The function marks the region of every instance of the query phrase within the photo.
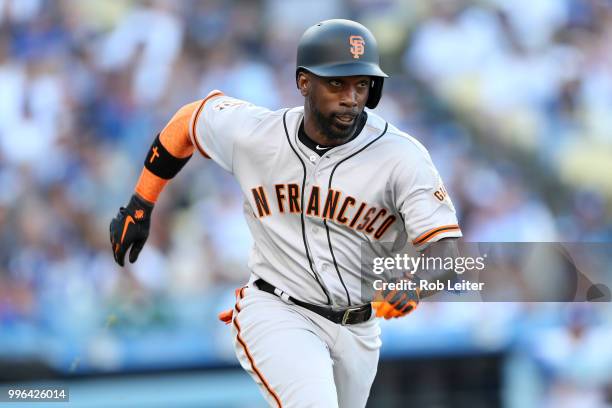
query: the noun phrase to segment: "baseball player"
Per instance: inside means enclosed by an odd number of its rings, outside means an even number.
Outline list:
[[[360,253],[362,246],[408,238],[421,253],[456,253],[456,238],[462,236],[454,209],[425,147],[365,107],[375,109],[381,97],[385,74],[380,68],[376,40],[366,27],[349,20],[326,20],[307,29],[298,44],[296,82],[305,104],[300,107],[271,111],[213,90],[204,99],[182,106],[157,137],[146,155],[143,169],[128,206],[121,208],[109,227],[115,261],[122,266],[128,249],[130,262],[135,262],[148,236],[151,213],[163,186],[179,172],[196,150],[234,175],[244,194],[244,214],[255,242],[248,261],[251,274],[247,284],[237,290],[235,307],[219,317],[230,324],[239,363],[255,380],[269,404],[275,407],[364,407],[376,372],[380,346],[378,318],[402,317],[417,308],[419,291],[385,292],[379,302],[362,296]]]

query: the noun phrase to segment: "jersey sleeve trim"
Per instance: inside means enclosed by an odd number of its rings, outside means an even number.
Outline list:
[[[189,135],[191,140],[193,144],[198,150],[205,158],[209,159],[211,158],[202,147],[198,141],[196,130],[198,120],[201,113],[206,103],[207,102],[214,97],[224,95],[221,91],[215,90],[207,95],[202,101],[200,105],[194,112],[193,116],[191,120],[191,125],[189,128]]]
[[[444,236],[461,236],[461,231],[458,225],[452,224],[438,227],[431,229],[423,233],[411,242],[415,246],[421,246],[426,243],[433,241],[435,237],[436,238],[441,239],[440,235],[444,234]]]

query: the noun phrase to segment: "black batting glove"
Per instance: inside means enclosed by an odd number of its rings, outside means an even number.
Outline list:
[[[153,205],[144,201],[134,194],[126,207],[121,207],[117,215],[110,223],[110,240],[115,261],[121,266],[124,266],[124,261],[127,250],[131,247],[129,258],[130,263],[134,263],[143,247],[149,235],[150,221]]]
[[[396,318],[405,316],[415,310],[419,304],[420,296],[420,292],[417,287],[415,290],[399,290],[395,289],[391,290],[387,289],[378,291],[375,294],[375,301],[371,302],[377,317],[382,317],[386,319]],[[391,282],[396,283],[407,279],[397,278],[392,278]]]

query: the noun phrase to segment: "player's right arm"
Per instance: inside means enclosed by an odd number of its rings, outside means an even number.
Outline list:
[[[192,156],[195,148],[189,136],[189,125],[194,114],[203,101],[201,100],[186,105],[179,109],[153,142],[148,151],[140,176],[134,189],[134,193],[125,207],[121,207],[117,215],[110,223],[110,237],[114,259],[119,265],[123,266],[126,253],[131,248],[129,258],[131,263],[135,262],[148,237],[152,210],[161,192],[170,179],[176,175]]]
[[[165,186],[182,168],[197,149],[205,157],[211,159],[229,172],[233,172],[233,157],[236,140],[247,132],[250,127],[266,115],[269,111],[237,99],[226,96],[219,91],[213,91],[205,98],[186,105],[179,109],[151,145],[145,159],[143,168],[134,190],[133,194],[126,207],[121,207],[117,215],[110,223],[110,237],[114,258],[119,265],[123,266],[126,253],[130,250],[129,259],[131,263],[135,262],[148,237],[151,213],[158,198]]]

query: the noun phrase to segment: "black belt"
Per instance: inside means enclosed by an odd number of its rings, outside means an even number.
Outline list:
[[[307,309],[335,323],[346,325],[350,325],[362,323],[370,319],[372,311],[371,305],[367,304],[355,307],[351,307],[340,309],[333,309],[328,307],[315,305],[301,301],[285,294],[281,291],[262,279],[258,279],[255,283],[258,289],[282,298],[283,293],[289,300],[297,305]]]

